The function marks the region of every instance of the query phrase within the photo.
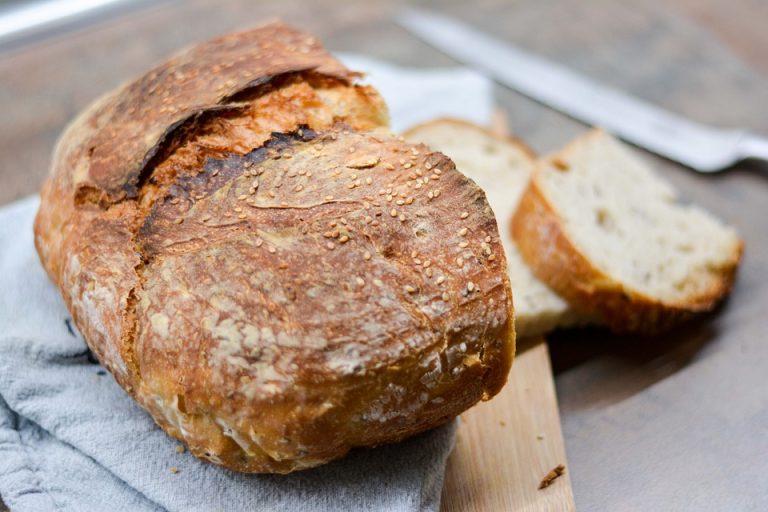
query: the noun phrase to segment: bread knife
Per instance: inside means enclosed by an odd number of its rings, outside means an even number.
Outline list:
[[[582,122],[601,127],[626,141],[703,173],[722,171],[745,159],[768,161],[768,139],[739,129],[720,129],[699,124],[582,76],[448,17],[417,8],[407,8],[397,16],[398,23],[425,42],[455,59],[473,67],[500,83]]]

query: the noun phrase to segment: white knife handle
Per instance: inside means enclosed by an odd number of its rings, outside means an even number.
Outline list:
[[[750,134],[746,134],[739,142],[738,147],[741,157],[745,159],[757,159],[768,163],[768,139],[760,136]]]

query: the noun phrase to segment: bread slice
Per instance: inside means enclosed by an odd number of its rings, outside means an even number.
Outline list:
[[[710,310],[725,297],[732,285],[744,246],[736,232],[702,209],[681,203],[675,190],[623,145],[602,130],[594,130],[540,162],[513,218],[513,234],[524,258],[536,275],[582,312],[596,314],[615,331],[658,331],[697,313]]]
[[[516,328],[519,337],[538,335],[581,320],[565,301],[535,277],[523,260],[512,238],[508,223],[527,184],[534,166],[534,153],[517,139],[496,136],[485,128],[463,121],[445,118],[428,122],[412,128],[404,133],[405,138],[412,142],[422,142],[448,156],[455,162],[457,169],[477,183],[484,190],[497,219],[507,259],[515,306]]]

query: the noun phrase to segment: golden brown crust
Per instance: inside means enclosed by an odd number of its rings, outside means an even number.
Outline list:
[[[563,227],[563,222],[555,206],[549,201],[538,183],[537,176],[549,164],[543,159],[531,180],[512,219],[511,231],[521,253],[535,275],[568,301],[575,310],[588,314],[597,314],[604,323],[616,332],[657,332],[684,321],[696,314],[711,310],[728,294],[733,283],[743,247],[740,245],[730,264],[721,269],[721,277],[712,288],[685,302],[675,303],[662,301],[625,286],[593,265],[569,238]]]
[[[488,399],[502,388],[515,350],[511,294],[495,220],[482,191],[459,173],[444,155],[402,142],[385,133],[386,111],[376,92],[341,80],[353,74],[315,53],[321,73],[300,72],[237,96],[238,108],[201,116],[166,143],[159,139],[139,158],[141,180],[131,165],[113,167],[107,155],[88,150],[93,140],[104,139],[103,116],[114,120],[126,90],[138,101],[145,89],[130,85],[89,109],[72,125],[59,143],[35,224],[36,244],[44,266],[59,287],[76,323],[101,362],[168,433],[185,441],[195,455],[239,471],[282,473],[314,466],[342,456],[351,448],[391,442],[441,424],[482,399]],[[206,66],[217,65],[212,55],[240,57],[233,45],[241,45],[245,54],[277,36],[304,41],[308,37],[284,26],[270,27],[224,38],[189,51]],[[219,105],[202,85],[194,107],[210,111]],[[161,116],[147,133],[166,133],[174,121]],[[128,147],[119,142],[113,147],[118,155]],[[172,62],[196,63],[184,56]],[[156,90],[167,90],[162,79]]]

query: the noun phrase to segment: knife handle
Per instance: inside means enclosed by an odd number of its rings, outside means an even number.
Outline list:
[[[746,134],[739,142],[738,147],[739,153],[742,159],[751,159],[760,160],[764,162],[768,162],[768,138],[763,137],[751,134]]]

